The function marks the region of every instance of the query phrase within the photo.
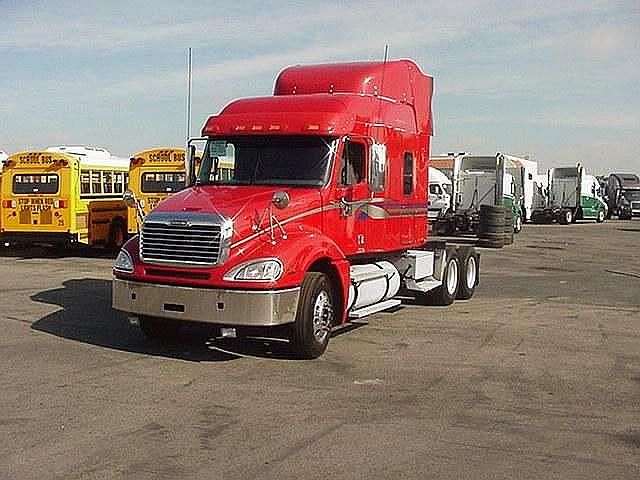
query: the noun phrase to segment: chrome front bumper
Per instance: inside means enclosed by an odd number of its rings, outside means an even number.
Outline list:
[[[300,287],[288,289],[260,291],[211,289],[151,284],[123,280],[114,278],[112,284],[112,308],[131,314],[234,326],[275,326],[294,322],[300,291]]]

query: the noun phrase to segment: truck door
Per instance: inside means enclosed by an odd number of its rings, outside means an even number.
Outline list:
[[[596,218],[599,210],[599,202],[598,198],[596,185],[595,181],[589,180],[585,180],[585,187],[583,187],[581,197],[581,205],[584,218]]]
[[[367,161],[368,143],[363,139],[349,139],[344,142],[340,163],[338,188],[336,189],[338,200],[341,204],[339,221],[341,229],[340,235],[343,239],[346,255],[366,252],[368,243],[367,234],[368,218],[365,207],[370,202],[371,196],[367,181]]]

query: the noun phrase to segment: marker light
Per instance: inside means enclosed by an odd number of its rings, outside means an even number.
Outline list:
[[[244,125],[239,125],[235,126],[234,130],[238,131],[242,131],[246,130],[246,126]]]
[[[252,131],[261,131],[263,130],[263,126],[261,125],[253,125],[252,127]]]
[[[281,127],[280,125],[272,124],[274,125],[270,125],[269,128],[270,131],[277,131],[281,129]]]
[[[317,131],[320,130],[320,126],[317,124],[310,124],[307,126],[307,130],[313,131]]]

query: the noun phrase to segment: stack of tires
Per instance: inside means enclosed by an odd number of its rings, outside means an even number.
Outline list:
[[[504,223],[504,245],[509,245],[513,244],[514,240],[513,212],[511,208],[505,208]]]
[[[491,205],[481,205],[479,218],[478,245],[479,247],[499,248],[503,247],[505,235],[505,207],[500,205],[495,206]]]

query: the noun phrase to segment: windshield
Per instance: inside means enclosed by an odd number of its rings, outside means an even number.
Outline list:
[[[640,190],[626,190],[622,192],[624,197],[629,201],[640,201]]]
[[[13,178],[13,194],[31,194],[35,193],[44,194],[53,194],[57,193],[59,184],[59,178],[57,174],[16,174]]]
[[[142,174],[141,191],[144,193],[170,193],[178,191],[185,187],[185,175],[184,171],[178,171],[174,172],[146,172]]]
[[[445,192],[449,195],[451,195],[452,189],[452,188],[451,184],[443,183],[442,186]]]
[[[308,136],[252,136],[247,135],[212,139],[208,141],[203,153],[197,180],[197,184],[239,185],[276,185],[318,187],[322,186],[328,181],[330,161],[337,147],[337,139],[330,137]]]

